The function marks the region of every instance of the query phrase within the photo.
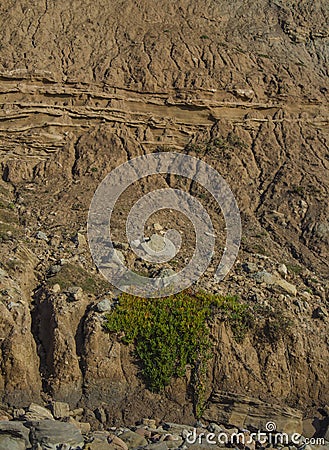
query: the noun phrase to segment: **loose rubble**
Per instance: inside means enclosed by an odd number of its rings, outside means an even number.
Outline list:
[[[54,401],[46,407],[31,403],[27,408],[13,411],[12,420],[0,420],[0,450],[133,450],[137,449],[154,450],[167,450],[171,449],[188,450],[203,450],[233,448],[231,449],[252,450],[267,448],[271,449],[275,448],[289,450],[329,450],[329,424],[319,429],[313,428],[311,419],[303,420],[303,434],[298,424],[301,419],[297,412],[296,418],[290,417],[290,427],[282,419],[281,423],[278,414],[292,414],[293,410],[289,411],[284,409],[280,412],[277,408],[266,405],[262,408],[262,403],[247,406],[257,409],[259,418],[265,411],[269,419],[262,421],[256,418],[252,424],[240,426],[232,425],[238,422],[243,422],[243,410],[232,411],[230,417],[223,409],[218,416],[231,418],[227,422],[217,421],[196,421],[193,425],[173,423],[150,418],[144,418],[132,426],[105,427],[101,426],[99,430],[93,429],[89,423],[80,421],[85,409],[81,408],[72,411],[67,403]],[[324,418],[329,410],[328,406],[323,409]],[[100,420],[105,419],[101,414],[97,414]],[[245,398],[244,404],[249,405]]]

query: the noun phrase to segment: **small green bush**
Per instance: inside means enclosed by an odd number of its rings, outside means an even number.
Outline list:
[[[236,297],[225,297],[202,292],[193,294],[187,291],[163,298],[147,299],[126,294],[120,296],[118,305],[114,311],[107,316],[105,327],[108,332],[123,333],[122,341],[127,344],[134,344],[136,354],[142,365],[142,374],[150,390],[158,392],[168,385],[172,377],[180,377],[185,375],[187,366],[191,367],[195,384],[193,388],[197,416],[201,412],[202,394],[204,390],[203,381],[206,370],[206,365],[211,353],[211,345],[209,321],[216,313],[220,314],[221,319],[229,321],[234,334],[238,340],[242,339],[247,329],[247,306],[240,303]]]

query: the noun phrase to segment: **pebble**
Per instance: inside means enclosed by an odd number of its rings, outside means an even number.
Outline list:
[[[48,237],[44,232],[40,231],[38,231],[36,235],[36,238],[40,240],[48,241]]]
[[[100,313],[108,312],[111,311],[111,310],[113,306],[113,301],[107,298],[105,298],[95,305],[95,310]]]

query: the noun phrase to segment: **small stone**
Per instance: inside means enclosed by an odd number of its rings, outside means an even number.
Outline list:
[[[279,274],[285,278],[287,276],[288,272],[287,268],[285,264],[280,264],[277,270]]]
[[[82,434],[87,434],[89,433],[91,429],[91,425],[89,423],[85,422],[80,422],[76,420],[72,417],[69,417],[67,421],[69,423],[73,425],[79,430],[80,430]]]
[[[156,424],[156,420],[154,419],[149,419],[149,425],[148,425],[150,429],[155,429],[157,428]]]
[[[100,313],[108,312],[111,311],[111,310],[113,306],[113,301],[107,298],[105,298],[95,305],[95,310]]]
[[[70,413],[70,411],[69,404],[68,404],[64,402],[53,402],[51,406],[52,408],[53,415],[55,418],[56,419],[60,419],[64,418],[69,417]]]
[[[57,283],[53,285],[52,290],[54,293],[59,293],[61,290],[61,288],[59,284]]]
[[[85,248],[87,247],[87,243],[86,239],[84,235],[78,232],[76,236],[76,237],[75,241],[77,246],[80,250]]]
[[[83,291],[81,287],[77,286],[71,286],[65,292],[67,296],[69,301],[77,301],[81,299],[83,295]]]
[[[3,414],[0,413],[0,422],[9,421],[13,418],[9,415]]]
[[[48,237],[44,232],[40,231],[38,231],[36,235],[36,238],[40,240],[48,241]]]
[[[24,419],[28,421],[33,421],[44,420],[48,419],[49,420],[54,420],[53,416],[49,410],[41,406],[34,403],[31,403],[26,412],[24,415]]]
[[[153,234],[150,239],[146,242],[142,243],[141,246],[146,253],[151,256],[160,257],[164,257],[170,259],[175,256],[176,252],[176,248],[173,242],[165,237],[157,234]]]
[[[126,431],[120,435],[120,439],[121,439],[127,444],[129,449],[131,449],[147,445],[147,442],[145,438],[134,432],[130,430]]]
[[[18,408],[20,409],[14,409],[13,414],[13,418],[15,419],[19,419],[25,415],[25,410],[22,408]]]
[[[59,273],[62,268],[62,266],[58,264],[57,264],[50,266],[49,271],[50,272],[48,272],[50,276]]]
[[[153,226],[156,232],[157,231],[162,231],[163,229],[163,227],[158,223],[154,223]]]
[[[72,417],[82,416],[84,412],[84,408],[77,408],[69,412],[69,415]]]
[[[118,450],[128,450],[128,446],[126,442],[117,436],[113,434],[109,434],[108,438],[108,442],[114,446]]]
[[[324,414],[329,417],[329,405],[326,405],[323,409]]]

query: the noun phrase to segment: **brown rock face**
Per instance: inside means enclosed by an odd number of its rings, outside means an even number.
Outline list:
[[[113,214],[113,237],[131,269],[153,276],[155,268],[145,264],[130,250],[125,233],[127,214],[139,198],[156,188],[181,188],[203,202],[214,224],[217,242],[213,265],[200,281],[200,287],[216,293],[236,294],[249,306],[258,324],[241,343],[236,341],[228,324],[216,319],[211,325],[214,346],[206,385],[207,416],[212,420],[223,403],[213,392],[240,394],[242,400],[232,400],[230,417],[254,417],[257,424],[265,420],[268,403],[274,404],[279,424],[287,416],[294,427],[300,426],[300,415],[284,408],[291,407],[306,411],[329,403],[328,381],[329,365],[329,231],[328,36],[327,25],[329,18],[326,0],[284,2],[280,1],[224,2],[182,0],[154,6],[154,1],[34,1],[32,7],[28,1],[3,0],[0,5],[0,264],[0,400],[20,407],[42,398],[87,407],[91,417],[96,409],[103,423],[130,423],[144,416],[183,422],[194,422],[189,371],[160,394],[148,392],[132,347],[124,346],[118,339],[103,332],[104,312],[95,310],[95,304],[111,295],[112,287],[97,271],[87,246],[86,231],[89,206],[98,185],[111,170],[132,158],[158,151],[174,151],[188,154],[211,164],[229,183],[241,211],[243,235],[238,262],[220,286],[214,284],[212,274],[225,245],[225,231],[219,206],[196,184],[171,174],[145,178],[125,192]],[[146,236],[172,228],[180,230],[184,240],[181,253],[166,269],[179,270],[193,251],[195,233],[185,219],[166,210],[155,214],[146,225]],[[255,416],[248,396],[255,399],[260,414]]]
[[[79,299],[79,301],[70,301],[70,297],[65,294],[60,294],[56,295],[48,292],[44,295],[37,296],[36,307],[34,314],[34,333],[37,338],[39,345],[40,369],[47,389],[55,400],[65,400],[74,405],[78,402],[81,397],[83,380],[80,368],[80,336],[81,332],[79,326],[86,309],[87,303],[87,299]]]
[[[0,389],[3,401],[12,403],[18,406],[25,404],[31,401],[40,399],[41,387],[41,379],[39,371],[39,361],[37,355],[37,348],[31,330],[30,302],[25,293],[17,282],[12,280],[7,272],[1,269],[0,272],[0,278],[2,297],[0,304],[0,315],[1,319],[0,328],[0,358],[1,362],[0,379]]]

